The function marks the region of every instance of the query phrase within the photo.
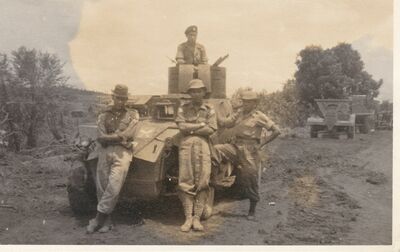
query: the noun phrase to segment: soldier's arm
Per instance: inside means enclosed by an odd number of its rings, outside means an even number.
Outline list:
[[[217,121],[215,111],[212,109],[211,109],[207,119],[206,124],[205,126],[195,131],[194,134],[202,136],[209,136],[213,134],[217,129]]]
[[[201,64],[206,64],[208,63],[208,59],[206,53],[205,47],[203,46],[201,46]]]
[[[237,110],[237,111],[233,113],[233,114],[228,117],[218,117],[218,126],[224,128],[230,128],[234,127],[238,118],[240,111],[241,110]]]
[[[117,132],[116,134],[120,137],[122,142],[131,141],[134,139],[134,136],[137,124],[139,120],[139,113],[135,110],[131,111],[129,116],[132,117],[130,122],[127,128],[121,132]]]
[[[191,123],[177,122],[178,126],[181,132],[186,134],[190,134],[195,131],[201,128],[205,127],[206,124],[204,123]]]
[[[103,113],[99,115],[97,122],[97,141],[101,143],[103,145],[112,142],[117,142],[121,140],[119,136],[116,134],[108,134],[106,133],[105,124],[105,113]]]
[[[177,49],[176,60],[177,64],[183,64],[185,63],[184,59],[184,55],[182,45],[179,45]]]
[[[263,143],[261,144],[259,148],[261,148],[268,143],[272,141],[281,134],[281,132],[278,126],[264,114],[260,112],[258,113],[257,114],[258,119],[256,124],[262,127],[263,127],[272,132],[269,136],[265,138]]]
[[[273,132],[267,137],[265,139],[263,143],[260,147],[261,148],[266,144],[272,141],[281,134],[281,132],[278,127],[274,124],[269,130]]]
[[[186,134],[190,134],[196,130],[201,128],[205,126],[207,124],[203,123],[187,123],[184,116],[182,107],[179,107],[178,110],[177,116],[175,120],[176,124],[177,122],[178,127],[182,133]]]

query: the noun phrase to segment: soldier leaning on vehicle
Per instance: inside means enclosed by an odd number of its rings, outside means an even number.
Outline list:
[[[208,60],[206,53],[205,47],[197,42],[196,44],[197,35],[198,31],[197,26],[192,25],[187,28],[185,32],[186,38],[187,36],[187,41],[179,45],[177,50],[176,59],[177,64],[191,64],[195,65],[203,64],[207,64]]]
[[[183,136],[180,144],[179,155],[179,182],[178,186],[179,192],[178,194],[183,206],[186,219],[184,224],[181,227],[181,231],[188,232],[192,227],[196,231],[203,231],[204,228],[200,222],[207,198],[209,190],[209,184],[211,172],[211,157],[209,141],[209,136],[216,132],[217,126],[216,115],[212,107],[203,103],[203,99],[206,93],[206,89],[202,81],[198,79],[190,81],[187,93],[192,97],[191,101],[179,107],[176,122]]]
[[[99,153],[99,157],[97,166],[96,187],[98,201],[97,210],[97,214],[95,218],[89,221],[87,228],[87,233],[92,233],[96,231],[103,232],[109,231],[112,227],[110,214],[112,213],[117,202],[120,191],[126,178],[133,154],[133,138],[137,123],[139,120],[139,113],[135,110],[127,110],[125,106],[128,99],[128,88],[123,85],[117,84],[112,92],[113,105],[98,116],[97,124],[98,128],[98,136],[97,140],[100,144],[98,149]]]
[[[244,91],[241,97],[244,106],[231,116],[227,118],[218,118],[218,124],[220,127],[233,128],[234,142],[227,144],[219,144],[214,146],[218,154],[220,162],[233,162],[238,168],[238,173],[237,175],[238,183],[244,196],[250,200],[250,206],[247,219],[252,220],[255,218],[256,205],[259,200],[258,183],[259,172],[261,162],[258,151],[266,144],[276,138],[280,133],[279,129],[265,114],[260,111],[256,110],[258,99],[257,93],[250,91]],[[273,132],[262,144],[260,143],[261,133],[263,128]]]

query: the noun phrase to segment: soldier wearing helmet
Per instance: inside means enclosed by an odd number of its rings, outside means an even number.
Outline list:
[[[177,124],[183,137],[180,144],[179,155],[179,185],[178,183],[179,194],[178,194],[183,206],[186,219],[184,224],[181,227],[181,231],[188,232],[192,227],[196,231],[203,231],[204,228],[200,221],[206,202],[209,189],[209,184],[211,172],[211,156],[209,142],[209,136],[217,130],[217,122],[215,113],[212,107],[202,102],[206,93],[206,89],[202,81],[198,79],[191,80],[187,92],[192,98],[191,101],[179,107],[176,119]]]
[[[187,41],[179,45],[177,51],[176,58],[177,64],[191,64],[195,65],[202,64],[207,64],[208,60],[206,55],[206,51],[204,46],[196,42],[197,36],[198,31],[197,26],[192,25],[187,28],[185,32],[186,38],[187,36]]]
[[[250,199],[250,205],[247,218],[252,221],[255,217],[256,204],[259,200],[258,183],[260,167],[260,159],[258,151],[266,144],[276,138],[280,133],[279,128],[265,114],[260,111],[256,110],[258,102],[258,94],[252,91],[244,91],[241,96],[242,102],[242,108],[231,116],[226,118],[218,118],[218,127],[233,128],[234,136],[234,142],[227,144],[219,144],[214,146],[218,154],[220,162],[230,162],[235,164],[239,167],[237,176],[238,184],[244,197]],[[273,132],[261,145],[261,133],[263,128]]]
[[[87,228],[87,233],[92,233],[97,231],[102,232],[106,232],[110,230],[112,226],[110,216],[117,202],[118,196],[127,175],[128,171],[133,155],[133,138],[137,123],[139,120],[139,113],[135,110],[127,110],[125,106],[128,99],[128,88],[124,85],[117,84],[112,92],[113,105],[99,115],[97,122],[98,135],[97,140],[99,144],[98,150],[99,154],[96,176],[96,188],[98,201],[97,210],[97,214],[95,218],[89,221]]]

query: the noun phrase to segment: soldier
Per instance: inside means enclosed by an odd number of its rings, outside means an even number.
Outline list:
[[[97,168],[96,185],[98,202],[97,209],[97,214],[95,218],[89,221],[87,228],[87,233],[92,233],[96,231],[103,232],[109,231],[112,227],[110,215],[115,207],[121,189],[126,178],[133,154],[133,137],[136,126],[140,116],[136,110],[127,110],[125,106],[128,99],[128,88],[124,85],[117,84],[112,92],[113,105],[98,116],[97,124],[98,132],[98,136],[97,140],[100,144],[98,149],[99,155]]]
[[[208,195],[211,170],[211,159],[209,141],[209,136],[215,132],[217,128],[217,124],[215,112],[210,106],[203,103],[203,99],[206,93],[206,89],[202,81],[198,79],[193,79],[189,84],[187,92],[192,98],[191,101],[180,106],[176,118],[176,122],[183,136],[180,146],[179,153],[179,182],[178,186],[179,192],[179,197],[182,202],[186,219],[184,224],[180,227],[182,232],[189,232],[192,226],[195,231],[203,231],[204,228],[200,221]]]
[[[206,54],[206,52],[204,46],[196,42],[198,29],[197,30],[197,26],[191,25],[193,26],[190,26],[186,29],[185,34],[187,38],[187,42],[182,43],[178,46],[176,58],[177,64],[192,64],[196,66],[199,64],[207,64],[208,60]]]
[[[247,218],[251,220],[255,219],[255,213],[257,202],[259,201],[258,182],[260,159],[258,151],[266,144],[276,138],[280,133],[279,128],[263,113],[257,110],[258,97],[256,93],[252,91],[245,91],[242,95],[243,107],[231,116],[226,118],[218,118],[218,124],[220,127],[233,128],[234,136],[234,142],[227,144],[219,144],[214,146],[219,156],[221,162],[226,161],[231,162],[237,165],[238,169],[237,179],[243,195],[250,200],[250,206]],[[273,132],[261,145],[260,142],[261,132],[263,128]]]

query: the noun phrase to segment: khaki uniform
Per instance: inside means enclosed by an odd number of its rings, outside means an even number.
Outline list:
[[[178,46],[176,58],[177,61],[182,60],[184,60],[185,64],[191,64],[195,65],[202,64],[207,64],[208,60],[206,53],[206,51],[203,45],[196,43],[195,46],[192,45],[187,42],[184,42]]]
[[[258,172],[260,168],[260,159],[258,151],[262,128],[266,128],[268,130],[276,126],[266,115],[259,111],[255,110],[246,115],[242,113],[240,113],[237,118],[233,117],[227,118],[219,118],[219,125],[222,127],[233,128],[235,136],[231,144],[219,144],[214,146],[219,156],[220,161],[229,161],[238,165],[238,172],[237,176],[240,187],[245,197],[255,202],[259,201],[258,184]]]
[[[187,132],[180,126],[183,137],[180,145],[179,156],[179,189],[187,194],[196,195],[197,192],[208,189],[211,171],[211,156],[208,136],[201,136],[197,135],[193,132]],[[217,128],[217,124],[215,112],[210,106],[204,104],[197,110],[191,102],[182,106],[178,109],[178,113],[176,119],[176,124],[185,123],[204,123],[215,131]]]
[[[217,128],[216,116],[214,110],[209,106],[204,104],[199,107],[194,106],[192,102],[179,107],[176,121],[183,136],[180,144],[179,155],[179,181],[178,188],[180,192],[178,194],[183,206],[186,219],[184,224],[181,227],[181,231],[188,232],[192,226],[194,230],[202,231],[205,228],[200,224],[200,219],[203,214],[208,193],[210,192],[209,188],[209,184],[211,172],[211,158],[209,140],[209,135],[213,133]],[[195,129],[201,123],[205,125],[200,129]]]
[[[135,110],[127,110],[125,109],[116,111],[111,108],[99,115],[97,123],[99,136],[103,136],[105,134],[117,134],[123,141],[99,146],[99,158],[97,168],[96,184],[98,201],[97,210],[102,213],[106,214],[110,214],[113,210],[117,202],[120,191],[126,178],[133,155],[133,147],[132,143],[137,123],[139,119],[139,113]]]

